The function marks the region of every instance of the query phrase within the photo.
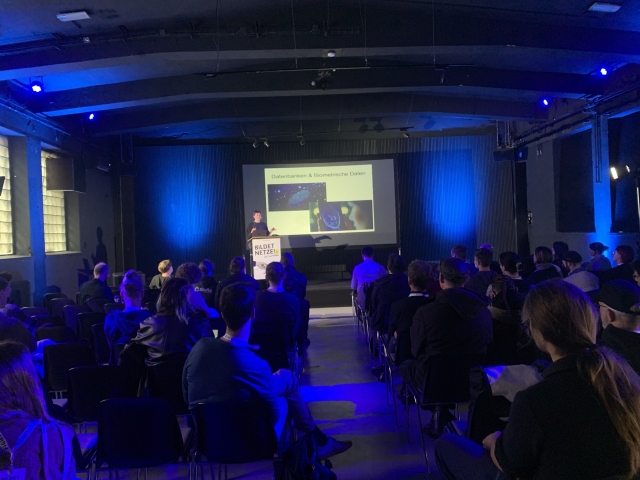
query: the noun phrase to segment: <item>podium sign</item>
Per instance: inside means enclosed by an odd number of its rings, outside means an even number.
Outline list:
[[[269,263],[274,262],[279,262],[281,258],[280,238],[270,236],[268,237],[254,237],[250,240],[252,260],[253,270],[253,277],[257,280],[261,280],[266,278],[266,268]]]

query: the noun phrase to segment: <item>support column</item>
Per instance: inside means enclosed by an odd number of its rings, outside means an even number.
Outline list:
[[[33,299],[33,305],[42,305],[43,297],[46,291],[46,262],[44,232],[43,207],[42,181],[41,160],[41,145],[39,141],[26,136],[26,161],[29,190],[28,194],[30,215],[29,214],[30,236],[30,252],[33,259],[34,276]]]
[[[610,237],[612,222],[611,193],[609,171],[608,117],[604,116],[595,116],[592,120],[592,158],[593,180],[594,213],[595,233],[600,242]]]

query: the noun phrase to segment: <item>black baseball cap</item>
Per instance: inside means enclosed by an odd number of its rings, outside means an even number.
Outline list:
[[[597,295],[597,301],[606,305],[610,308],[619,312],[636,315],[640,315],[640,287],[626,280],[613,280],[604,284]]]
[[[562,256],[562,260],[566,261],[570,263],[579,263],[583,260],[581,256],[578,252],[574,251],[566,251]]]

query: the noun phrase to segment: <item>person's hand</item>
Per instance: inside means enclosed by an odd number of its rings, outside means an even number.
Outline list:
[[[494,449],[497,440],[501,434],[500,430],[495,432],[489,435],[482,441],[482,445],[484,449],[490,451]]]
[[[251,231],[251,233],[254,233],[256,230],[255,226]]]
[[[270,231],[272,232],[276,230],[275,226],[273,229],[272,227]]]

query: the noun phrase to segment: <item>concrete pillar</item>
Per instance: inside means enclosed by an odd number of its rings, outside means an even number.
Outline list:
[[[592,156],[594,211],[595,237],[599,241],[604,242],[610,237],[612,222],[611,193],[610,183],[609,162],[608,121],[608,117],[604,116],[597,116],[592,119]]]
[[[30,214],[29,218],[30,230],[30,252],[33,258],[34,278],[34,284],[33,288],[34,296],[34,305],[41,305],[46,288],[46,263],[44,233],[43,208],[42,180],[41,161],[41,145],[39,141],[26,136],[26,157],[27,173],[29,189],[28,193]]]

